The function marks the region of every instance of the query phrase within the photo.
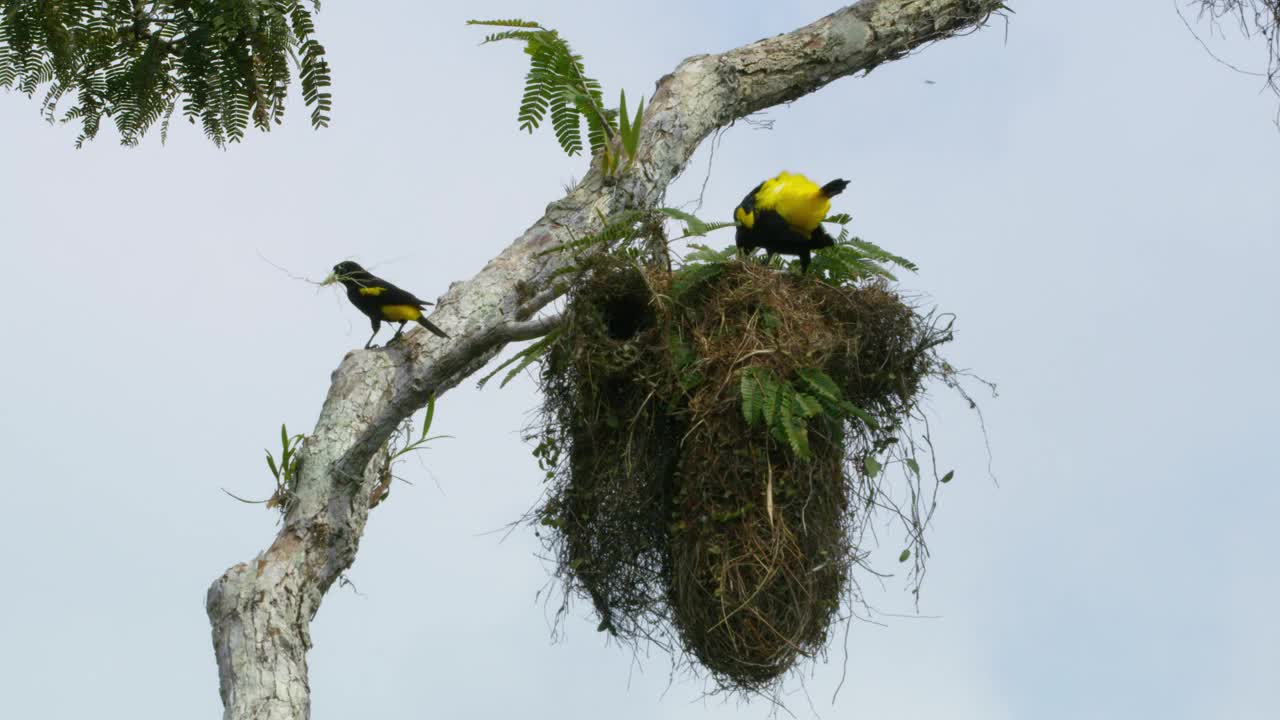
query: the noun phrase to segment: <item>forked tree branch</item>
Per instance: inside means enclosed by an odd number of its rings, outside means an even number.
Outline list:
[[[555,298],[551,280],[570,260],[564,253],[541,252],[599,229],[599,220],[621,210],[655,206],[704,138],[714,131],[752,113],[808,94],[839,78],[876,67],[935,40],[979,27],[1004,3],[994,0],[863,0],[797,30],[722,53],[688,58],[659,82],[645,114],[640,150],[632,169],[620,178],[606,180],[595,167],[575,190],[548,206],[545,214],[469,281],[453,284],[430,319],[452,335],[447,341],[417,330],[390,347],[349,352],[335,372],[316,427],[301,449],[295,492],[276,540],[252,561],[233,566],[210,586],[207,599],[226,720],[297,720],[310,717],[306,653],[310,645],[309,624],[331,584],[353,563],[367,518],[370,491],[379,480],[380,454],[393,430],[433,395],[437,397],[486,364],[506,342],[545,330],[551,321],[527,320],[531,312]]]

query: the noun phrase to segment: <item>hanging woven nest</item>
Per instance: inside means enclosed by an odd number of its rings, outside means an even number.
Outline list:
[[[568,590],[591,600],[603,629],[627,641],[653,640],[696,659],[723,688],[752,691],[770,687],[801,658],[820,654],[849,591],[851,568],[861,556],[855,541],[877,503],[867,501],[883,481],[866,472],[866,459],[894,443],[915,406],[925,379],[944,373],[934,348],[950,337],[878,280],[837,287],[819,280],[738,261],[697,265],[673,272],[606,255],[595,258],[571,290],[561,330],[543,358],[541,382],[545,400],[539,450],[549,482],[547,500],[538,514]]]

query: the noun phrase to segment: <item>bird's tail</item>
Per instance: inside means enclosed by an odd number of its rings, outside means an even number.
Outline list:
[[[841,193],[848,185],[849,181],[841,179],[837,179],[828,183],[820,188],[821,193],[827,198],[831,198]]]
[[[443,338],[447,338],[450,336],[435,325],[430,322],[423,317],[418,317],[417,322],[434,334]]]

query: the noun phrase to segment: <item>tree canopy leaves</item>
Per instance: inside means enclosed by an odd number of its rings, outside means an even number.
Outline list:
[[[15,88],[31,97],[42,92],[41,112],[49,121],[80,122],[79,146],[97,136],[104,118],[112,119],[124,145],[134,146],[158,122],[164,139],[176,108],[219,146],[241,140],[250,122],[262,131],[282,122],[294,68],[314,127],[327,127],[331,108],[330,73],[323,46],[314,37],[313,13],[319,9],[319,0],[24,0],[0,0],[0,88]]]

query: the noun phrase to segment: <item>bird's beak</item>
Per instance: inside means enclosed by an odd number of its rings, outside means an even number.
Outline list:
[[[320,286],[325,286],[333,284],[339,281],[337,273],[331,272],[323,281]]]

